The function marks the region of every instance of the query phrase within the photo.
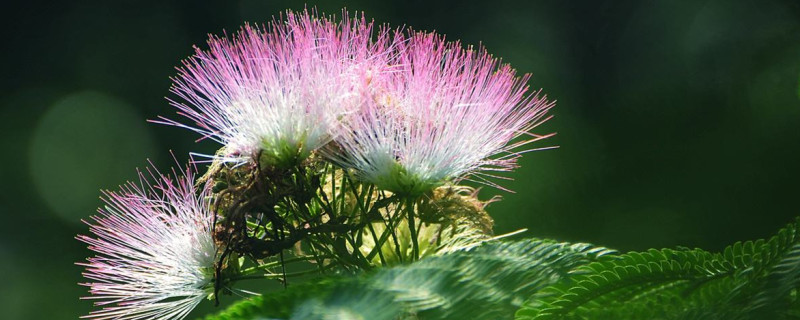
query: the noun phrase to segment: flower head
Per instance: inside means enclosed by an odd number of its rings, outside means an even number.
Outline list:
[[[152,185],[140,174],[141,184],[129,183],[118,192],[105,192],[104,200],[106,205],[89,225],[94,237],[78,236],[79,240],[86,243],[97,256],[89,258],[87,262],[78,264],[87,267],[83,275],[92,281],[83,285],[88,286],[91,296],[85,298],[95,300],[95,304],[104,308],[92,312],[83,318],[98,319],[182,319],[213,290],[213,270],[217,251],[212,234],[213,215],[204,199],[208,193],[207,187],[197,193],[193,186],[193,176],[188,169],[186,175],[171,177],[147,170],[154,181]]]
[[[412,33],[405,39],[394,39],[395,52],[388,63],[396,67],[372,80],[360,111],[345,120],[351,129],[337,137],[338,149],[327,153],[332,160],[345,167],[354,168],[362,179],[399,194],[415,194],[428,191],[448,181],[466,178],[494,185],[485,177],[491,177],[490,171],[506,171],[514,168],[520,154],[529,150],[522,147],[529,143],[547,137],[527,132],[543,121],[547,110],[553,105],[536,93],[529,93],[526,85],[529,75],[517,77],[514,69],[494,58],[482,49],[462,48],[458,42],[448,42],[436,34]],[[521,137],[517,143],[511,141]]]
[[[205,51],[197,49],[196,54],[185,62],[174,82],[172,90],[183,102],[172,101],[178,112],[196,124],[192,126],[161,118],[160,122],[188,128],[223,144],[226,148],[222,159],[237,161],[258,155],[273,164],[287,166],[295,164],[332,139],[339,130],[337,119],[354,109],[358,102],[354,87],[364,83],[364,65],[370,63],[370,52],[386,39],[384,34],[372,40],[372,24],[362,19],[349,19],[345,11],[340,22],[305,11],[297,14],[288,11],[284,21],[275,20],[264,28],[246,25],[232,39],[213,37],[208,41],[209,49]]]

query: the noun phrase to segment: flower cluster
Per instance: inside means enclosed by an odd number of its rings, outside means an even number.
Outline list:
[[[549,136],[529,132],[545,120],[553,104],[525,85],[529,79],[480,48],[465,47],[435,34],[376,26],[362,17],[350,18],[345,11],[341,20],[306,12],[289,12],[263,27],[247,25],[231,37],[211,37],[206,50],[199,49],[177,70],[170,101],[185,122],[161,118],[156,122],[186,128],[222,144],[206,174],[195,181],[194,171],[166,176],[151,168],[138,184],[130,183],[117,192],[105,192],[106,205],[89,225],[94,236],[79,236],[97,255],[83,264],[91,296],[101,308],[85,317],[95,319],[183,319],[204,297],[216,297],[236,280],[254,278],[286,279],[287,273],[274,271],[288,261],[310,262],[315,268],[297,274],[329,270],[361,270],[466,248],[490,240],[492,221],[473,189],[459,184],[464,179],[498,187],[494,172],[512,170],[521,153],[534,150],[528,144]],[[294,257],[284,259],[284,252],[294,252]]]
[[[362,179],[390,191],[403,194],[420,194],[444,183],[470,175],[476,180],[492,184],[485,176],[491,176],[486,172],[512,169],[521,151],[515,151],[526,144],[545,137],[527,132],[540,123],[545,113],[552,105],[536,95],[525,95],[527,76],[516,78],[514,70],[500,62],[481,49],[462,49],[458,42],[445,42],[443,37],[433,34],[413,33],[398,40],[390,64],[399,66],[393,71],[377,76],[366,91],[370,94],[359,102],[359,110],[342,123],[348,127],[336,142],[341,152],[325,152],[329,157],[342,166],[354,169]],[[513,139],[523,135],[527,138],[515,143],[509,144]]]
[[[119,192],[106,192],[104,199],[106,205],[90,224],[90,231],[97,237],[79,236],[79,240],[86,243],[98,255],[81,264],[86,267],[85,277],[93,281],[83,284],[90,288],[91,297],[102,309],[91,313],[85,318],[98,319],[181,319],[211,292],[214,266],[217,250],[212,234],[213,216],[205,199],[209,189],[195,190],[193,174],[188,169],[185,175],[172,177],[150,170],[151,183],[141,174],[142,184],[129,183]]]
[[[184,102],[172,101],[185,117],[196,123],[195,128],[164,119],[168,123],[189,128],[226,146],[226,160],[241,161],[259,154],[266,160],[280,166],[291,166],[308,157],[312,151],[328,143],[339,131],[337,120],[352,110],[352,106],[358,104],[357,89],[369,64],[375,63],[376,53],[375,47],[384,47],[385,34],[372,41],[372,25],[363,19],[343,19],[339,24],[324,18],[289,12],[283,22],[276,21],[265,28],[247,25],[232,39],[212,37],[207,52],[199,49],[193,57],[184,62],[172,90]]]
[[[417,195],[445,183],[466,177],[489,184],[492,171],[504,171],[514,168],[517,158],[528,143],[547,137],[528,132],[545,119],[546,111],[553,106],[537,93],[528,94],[527,76],[517,77],[515,71],[482,49],[464,48],[457,42],[449,42],[435,34],[397,31],[391,32],[385,27],[376,32],[371,21],[344,18],[340,23],[306,13],[299,15],[289,12],[285,22],[274,22],[265,30],[247,25],[233,39],[211,38],[207,52],[200,50],[184,64],[172,90],[183,102],[172,102],[195,126],[165,119],[165,123],[189,128],[222,143],[225,148],[221,158],[236,161],[259,155],[260,159],[279,166],[296,165],[317,150],[328,159],[343,167],[354,169],[360,178],[392,192]]]

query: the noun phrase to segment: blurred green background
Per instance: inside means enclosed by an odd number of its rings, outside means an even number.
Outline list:
[[[558,101],[551,120],[538,131],[559,133],[538,146],[559,145],[559,149],[527,154],[508,185],[516,194],[484,189],[482,195],[502,194],[504,201],[490,205],[498,234],[528,227],[527,235],[593,243],[625,250],[682,245],[716,250],[733,241],[766,237],[800,213],[800,96],[800,3],[793,1],[488,1],[473,2],[385,1],[308,1],[325,12],[339,14],[341,7],[362,11],[378,22],[438,32],[471,45],[481,43],[523,73],[533,73],[532,85]],[[286,8],[303,9],[304,2],[250,0],[205,2],[191,1],[88,1],[23,2],[3,9],[0,100],[3,133],[0,208],[4,219],[0,226],[0,310],[2,319],[73,319],[88,312],[91,303],[77,300],[87,291],[78,285],[82,268],[73,264],[92,254],[73,237],[88,230],[81,222],[100,206],[99,189],[115,189],[151,159],[162,169],[174,165],[169,150],[183,163],[190,151],[212,153],[216,144],[193,142],[198,136],[188,131],[144,122],[160,115],[175,117],[165,98],[175,66],[192,53],[192,45],[203,47],[207,34],[235,31],[244,21],[263,22]],[[214,309],[207,303],[197,314]]]

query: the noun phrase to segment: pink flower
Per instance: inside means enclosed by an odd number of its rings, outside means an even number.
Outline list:
[[[196,124],[188,125],[162,118],[159,122],[188,128],[225,145],[223,159],[237,161],[260,154],[262,158],[280,165],[292,165],[305,158],[314,150],[328,143],[339,131],[338,119],[357,108],[358,100],[355,87],[363,85],[365,65],[373,62],[372,52],[386,39],[385,32],[372,39],[372,24],[363,18],[349,19],[345,11],[340,22],[305,11],[297,14],[288,10],[285,21],[276,20],[262,28],[247,25],[230,39],[213,37],[208,41],[209,49],[205,51],[197,49],[196,54],[185,62],[174,82],[172,90],[183,102],[171,101],[181,114]]]
[[[530,76],[517,77],[514,69],[494,58],[482,49],[462,48],[458,42],[445,42],[444,38],[435,34],[415,33],[403,39],[394,38],[395,52],[388,63],[392,68],[373,77],[359,112],[344,119],[351,128],[336,139],[339,149],[326,151],[329,158],[345,167],[354,168],[362,179],[395,193],[408,194],[422,193],[450,180],[469,179],[496,186],[486,177],[494,177],[492,171],[507,171],[516,167],[516,160],[522,153],[533,150],[526,145],[549,136],[528,132],[546,119],[545,114],[553,105],[537,92],[529,92],[526,83]]]
[[[128,183],[118,192],[104,192],[106,206],[88,223],[93,237],[80,235],[76,238],[88,244],[89,249],[96,253],[95,257],[88,258],[88,262],[78,264],[87,267],[83,275],[92,282],[81,284],[89,287],[90,296],[84,298],[95,300],[95,305],[104,307],[92,312],[83,318],[99,319],[182,319],[201,301],[213,291],[213,276],[215,259],[217,252],[212,234],[213,215],[205,198],[209,192],[207,188],[197,191],[193,186],[193,174],[189,169],[184,176],[178,176],[173,172],[176,179],[148,169],[148,173],[154,181],[152,185],[140,173],[140,184]]]

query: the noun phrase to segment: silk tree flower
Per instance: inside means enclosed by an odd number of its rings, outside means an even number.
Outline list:
[[[198,191],[193,187],[193,174],[188,168],[185,175],[170,177],[148,169],[152,184],[140,173],[140,184],[129,183],[116,192],[105,191],[103,199],[106,204],[92,220],[94,224],[87,222],[94,237],[80,235],[76,238],[86,244],[97,255],[77,264],[87,267],[83,275],[92,282],[81,284],[89,287],[90,296],[83,299],[95,300],[95,305],[104,307],[83,317],[91,319],[152,319],[175,320],[184,318],[195,306],[213,291],[214,264],[217,251],[212,234],[214,217],[205,198],[209,192],[208,187]]]
[[[358,103],[357,87],[364,83],[366,65],[373,63],[374,48],[387,47],[380,43],[386,40],[385,32],[372,39],[372,23],[362,18],[350,19],[345,11],[340,22],[305,11],[298,14],[288,11],[284,21],[275,20],[263,28],[246,25],[232,39],[213,37],[208,41],[209,49],[205,51],[197,49],[195,55],[186,61],[174,81],[171,91],[184,101],[170,100],[183,116],[194,122],[193,126],[162,118],[159,122],[188,128],[225,145],[224,153],[217,157],[230,162],[239,162],[257,155],[275,166],[291,166],[308,157],[311,152],[329,142],[340,129],[338,119],[355,109]]]
[[[502,188],[487,178],[494,177],[493,171],[507,171],[516,167],[516,161],[523,152],[535,150],[527,147],[529,143],[551,136],[535,134],[528,132],[547,119],[546,112],[553,106],[539,91],[531,92],[526,84],[530,75],[518,77],[514,69],[488,54],[484,49],[462,48],[458,42],[446,42],[443,37],[433,34],[411,33],[404,39],[394,39],[395,53],[389,63],[396,67],[392,72],[385,72],[373,77],[359,112],[344,119],[352,129],[337,137],[337,148],[325,152],[328,157],[342,166],[354,169],[361,179],[398,194],[413,195],[423,193],[447,182],[467,179]]]

